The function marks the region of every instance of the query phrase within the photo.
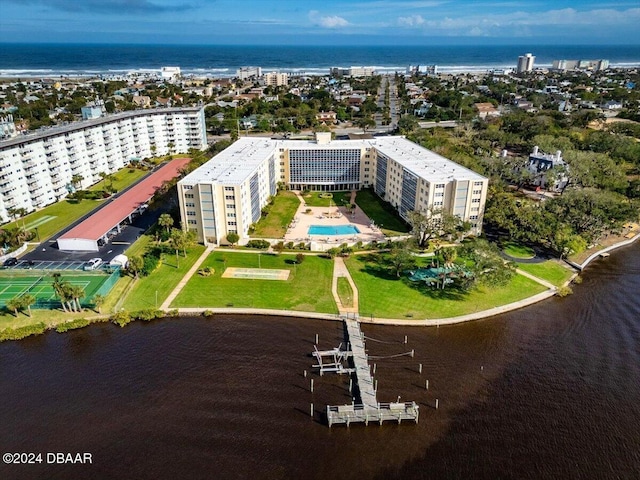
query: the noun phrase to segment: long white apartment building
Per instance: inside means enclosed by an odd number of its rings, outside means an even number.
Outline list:
[[[178,193],[183,226],[196,232],[200,242],[220,244],[231,231],[237,233],[241,239],[247,239],[250,226],[260,219],[262,209],[281,184],[292,190],[337,191],[369,188],[396,208],[400,216],[407,220],[410,210],[428,212],[431,207],[443,209],[472,224],[471,233],[479,234],[482,227],[482,219],[487,193],[488,179],[400,136],[358,140],[332,140],[329,133],[317,134],[315,141],[286,140],[274,140],[263,138],[242,138],[178,182]]]
[[[5,222],[10,220],[9,209],[23,209],[32,211],[62,199],[73,189],[72,178],[77,175],[81,177],[81,187],[85,188],[99,181],[101,172],[112,173],[124,167],[134,159],[173,153],[183,153],[192,148],[201,149],[207,148],[204,109],[197,107],[131,111],[44,130],[33,134],[15,137],[0,143],[0,221]]]

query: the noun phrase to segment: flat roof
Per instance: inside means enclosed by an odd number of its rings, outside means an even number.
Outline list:
[[[96,241],[125,219],[141,205],[149,200],[155,193],[157,188],[161,186],[164,181],[168,181],[178,176],[179,172],[190,160],[189,158],[179,158],[169,162],[158,169],[131,188],[119,196],[66,233],[59,237],[59,239],[83,239]]]
[[[242,137],[180,181],[184,184],[215,183],[234,185],[242,184],[269,156],[275,152],[278,146],[278,142],[267,138],[251,137]]]
[[[285,151],[302,150],[330,150],[351,149],[358,150],[372,148],[392,159],[414,174],[431,182],[457,180],[486,180],[483,176],[400,136],[391,136],[368,139],[346,140],[333,140],[327,143],[319,143],[314,140],[278,140],[256,137],[243,137],[182,179],[180,183],[191,185],[202,183],[218,183],[228,185],[238,185],[247,180],[268,157],[281,149]]]
[[[397,162],[412,173],[431,182],[440,181],[447,182],[453,180],[469,180],[476,181],[487,180],[485,177],[459,164],[402,137],[397,136],[393,137],[377,137],[370,142],[378,151]]]

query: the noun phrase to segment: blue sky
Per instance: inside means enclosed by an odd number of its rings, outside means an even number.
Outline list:
[[[377,44],[414,45],[438,43],[485,44],[640,44],[640,4],[638,0],[630,1],[553,0],[549,1],[393,0],[67,0],[0,0],[0,42],[141,43],[186,44]]]

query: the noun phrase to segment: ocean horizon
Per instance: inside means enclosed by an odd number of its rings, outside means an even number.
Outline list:
[[[115,76],[133,73],[157,73],[162,66],[179,66],[186,76],[232,77],[241,66],[259,66],[266,70],[276,70],[292,74],[325,75],[330,67],[371,66],[381,73],[405,72],[409,65],[437,65],[440,72],[470,72],[514,68],[519,55],[530,53],[536,56],[535,66],[550,67],[553,61],[559,59],[608,59],[612,68],[640,68],[640,45],[484,45],[376,46],[206,45],[76,44],[44,44],[2,43],[0,47],[0,77],[23,77],[28,78],[57,77]]]

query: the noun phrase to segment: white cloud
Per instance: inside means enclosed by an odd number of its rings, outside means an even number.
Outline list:
[[[413,16],[401,17],[398,18],[398,25],[406,27],[414,27],[419,26],[425,23],[424,18],[420,15],[411,15]]]
[[[321,27],[326,28],[333,29],[337,28],[341,28],[351,25],[348,21],[342,17],[334,15],[323,16],[317,10],[313,10],[309,12],[308,16],[312,23]]]
[[[420,15],[397,17],[397,23],[402,26],[425,29],[432,33],[472,35],[473,36],[505,33],[505,29],[514,29],[522,33],[525,29],[549,27],[579,28],[590,27],[596,28],[605,27],[616,27],[640,24],[640,8],[633,8],[625,10],[605,9],[597,9],[581,11],[571,8],[538,12],[516,12],[501,14],[491,14],[460,16],[426,20]]]

